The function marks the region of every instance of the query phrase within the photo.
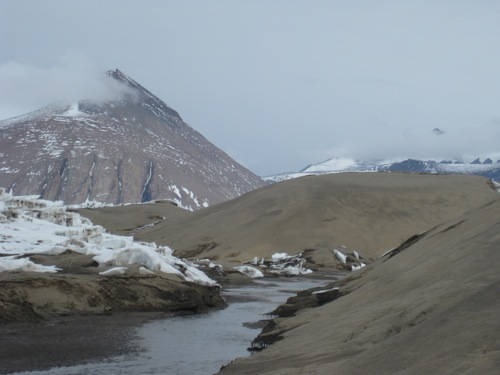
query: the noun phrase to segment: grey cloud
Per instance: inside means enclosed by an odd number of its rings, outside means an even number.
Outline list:
[[[306,165],[333,157],[380,158],[404,156],[450,158],[490,154],[498,151],[498,132],[491,119],[500,118],[500,86],[499,1],[426,0],[407,2],[396,0],[367,1],[318,0],[313,2],[300,0],[147,1],[119,0],[74,2],[62,0],[19,2],[0,0],[0,118],[25,108],[45,105],[49,99],[59,96],[76,97],[75,91],[99,94],[103,87],[94,79],[108,69],[119,68],[157,95],[180,113],[184,120],[256,173],[267,174],[300,169]],[[439,138],[431,132],[435,127],[446,131]],[[19,75],[11,64],[20,64]]]
[[[3,117],[15,116],[55,102],[74,102],[87,99],[99,101],[119,98],[128,90],[106,76],[104,71],[93,66],[85,57],[74,55],[66,58],[58,64],[48,68],[42,68],[32,64],[9,61],[0,66],[0,101],[2,105]]]

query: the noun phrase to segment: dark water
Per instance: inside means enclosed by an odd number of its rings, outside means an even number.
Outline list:
[[[244,323],[253,323],[266,318],[265,314],[269,312],[297,291],[326,284],[326,281],[294,279],[260,280],[256,285],[226,289],[223,293],[229,302],[228,308],[199,315],[154,320],[146,323],[137,328],[133,339],[138,350],[132,354],[109,358],[104,361],[77,366],[53,368],[47,371],[24,372],[15,374],[29,374],[33,375],[50,374],[62,375],[79,374],[160,374],[172,375],[177,374],[214,374],[224,365],[236,358],[250,355],[247,349],[252,341],[260,332],[260,328],[250,328]]]

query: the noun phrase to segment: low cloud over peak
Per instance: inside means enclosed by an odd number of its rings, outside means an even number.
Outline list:
[[[107,69],[102,69],[93,64],[86,58],[80,55],[72,55],[64,58],[57,64],[50,66],[38,66],[31,64],[12,60],[0,65],[0,102],[2,106],[2,119],[15,116],[32,111],[55,102],[66,102],[71,103],[83,100],[101,101],[119,99],[128,91],[127,87],[104,73]]]

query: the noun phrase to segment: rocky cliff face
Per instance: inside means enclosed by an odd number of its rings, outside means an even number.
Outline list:
[[[47,200],[62,200],[67,204],[95,201],[115,204],[148,201],[158,199],[172,199],[186,208],[195,209],[233,198],[263,185],[263,181],[215,146],[182,120],[178,113],[150,92],[119,70],[107,72],[114,83],[119,83],[120,91],[119,98],[100,103],[85,101],[72,104],[54,104],[23,116],[0,122],[0,185],[16,194],[38,195]]]

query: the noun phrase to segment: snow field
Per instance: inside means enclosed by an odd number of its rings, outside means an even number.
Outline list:
[[[29,254],[48,254],[57,255],[69,250],[91,256],[101,266],[116,266],[99,274],[109,276],[125,273],[128,265],[136,264],[141,265],[141,273],[154,272],[163,272],[177,275],[187,281],[205,285],[217,284],[191,263],[173,256],[173,251],[167,246],[158,246],[153,243],[134,242],[132,237],[125,237],[109,234],[102,227],[94,225],[87,219],[76,213],[67,211],[62,202],[52,202],[39,199],[35,196],[22,196],[14,197],[0,187],[0,272],[11,271],[47,272],[53,273],[61,270],[53,266],[39,265],[29,260]]]

